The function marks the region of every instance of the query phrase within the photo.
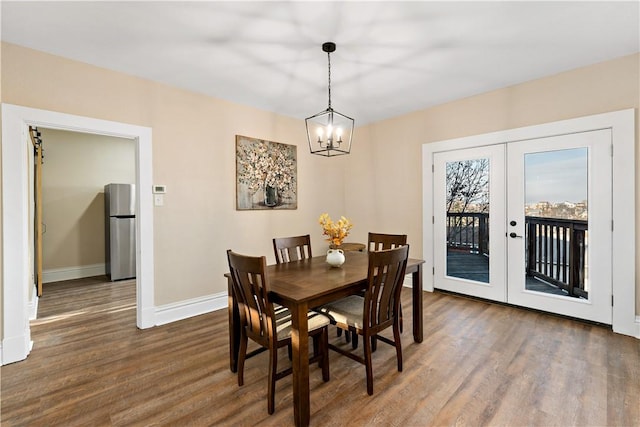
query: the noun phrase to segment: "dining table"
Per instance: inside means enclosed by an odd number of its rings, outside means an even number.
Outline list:
[[[310,419],[309,357],[309,344],[307,314],[310,309],[362,291],[367,286],[368,264],[368,252],[345,252],[345,262],[339,267],[331,267],[326,261],[326,256],[318,256],[301,260],[267,266],[267,274],[272,302],[285,306],[290,310],[292,326],[291,330],[292,354],[294,420],[296,426],[308,426]],[[412,287],[413,339],[418,343],[423,341],[422,269],[425,260],[408,258],[406,274],[411,274]],[[238,307],[235,303],[231,276],[227,272],[228,292],[229,342],[230,370],[237,373],[240,332],[240,321]]]

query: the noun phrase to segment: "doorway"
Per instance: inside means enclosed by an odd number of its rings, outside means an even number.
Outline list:
[[[2,193],[3,211],[3,316],[2,365],[25,359],[31,348],[29,325],[29,306],[33,299],[33,279],[30,273],[29,206],[28,163],[30,157],[27,152],[26,136],[29,126],[42,127],[126,138],[134,141],[136,146],[136,170],[138,225],[136,233],[137,256],[136,307],[136,323],[139,328],[148,328],[155,325],[153,277],[153,222],[151,142],[151,128],[6,104],[2,104],[2,175],[3,189]]]
[[[459,286],[455,291],[486,298],[611,324],[615,332],[640,337],[640,326],[635,319],[636,292],[635,277],[635,207],[634,110],[625,110],[533,126],[431,143],[423,145],[423,255],[429,275],[425,275],[425,290],[444,289],[453,282]],[[567,154],[590,175],[584,181],[589,200],[566,203],[574,215],[580,216],[587,210],[587,217],[553,220],[558,223],[572,221],[578,223],[572,227],[544,224],[529,225],[526,217],[542,216],[531,210],[544,205],[524,207],[526,195],[533,192],[536,182],[527,177],[526,170],[533,171],[536,163]],[[457,223],[446,223],[446,186],[445,181],[447,162],[452,166],[467,167],[467,173],[489,164],[488,179],[480,184],[479,196],[471,213],[450,211],[450,216],[458,216]],[[464,272],[453,267],[452,257],[466,250],[479,261]],[[527,279],[533,279],[574,295],[555,295],[535,289]],[[563,267],[569,256],[586,260],[586,266]],[[593,304],[599,305],[600,314],[588,318],[581,310],[593,310]],[[548,270],[536,271],[534,263],[550,260]],[[571,135],[577,135],[581,141],[595,136],[595,142],[573,144]],[[477,230],[468,235],[469,242],[460,239],[461,233],[473,227]],[[606,258],[596,273],[593,257]],[[487,228],[488,239],[481,237],[480,227]],[[561,286],[573,273],[572,286]],[[538,245],[530,246],[528,232]],[[606,285],[596,291],[596,281]],[[482,272],[482,261],[489,267]],[[447,238],[458,237],[447,244]],[[554,186],[546,183],[547,190]],[[564,311],[567,305],[574,308]]]
[[[104,204],[105,196],[105,185],[111,183],[135,184],[135,146],[132,140],[92,134],[55,130],[39,126],[38,130],[46,156],[42,161],[41,196],[43,233],[42,244],[42,282],[49,283],[106,275],[106,217]],[[131,266],[135,271],[135,262]]]
[[[604,129],[487,146],[434,153],[434,221],[435,279],[437,288],[611,325],[611,199],[612,183],[611,168],[611,129]]]

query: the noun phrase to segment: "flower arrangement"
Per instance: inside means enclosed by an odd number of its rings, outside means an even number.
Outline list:
[[[327,236],[326,240],[330,243],[331,246],[340,246],[346,236],[348,236],[353,224],[348,219],[343,216],[337,222],[333,222],[327,213],[323,213],[319,218],[319,222],[323,229],[323,235]]]
[[[247,189],[253,194],[268,187],[276,188],[281,194],[288,196],[290,192],[295,193],[296,183],[296,163],[295,152],[288,145],[258,140],[253,144],[243,141],[237,147],[237,159],[239,167],[239,182],[247,185]]]

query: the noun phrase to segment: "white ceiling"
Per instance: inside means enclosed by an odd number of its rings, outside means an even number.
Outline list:
[[[389,1],[355,2],[204,1],[188,2],[147,1],[137,2],[17,2],[1,1],[2,40],[198,92],[298,118],[309,116],[327,108],[327,55],[321,49],[322,42],[333,41],[338,45],[332,56],[332,108],[355,119],[360,125],[633,53],[639,52],[639,1],[552,2],[528,1],[475,2]]]

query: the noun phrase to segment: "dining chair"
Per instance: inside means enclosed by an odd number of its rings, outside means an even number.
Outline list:
[[[238,254],[228,249],[227,254],[234,295],[239,309],[240,321],[240,345],[238,357],[238,385],[242,387],[245,360],[265,351],[269,350],[268,393],[268,413],[273,415],[275,408],[275,382],[292,373],[291,367],[278,371],[278,348],[291,345],[291,316],[288,308],[280,306],[276,310],[269,296],[270,285],[266,269],[266,256],[255,257]],[[329,381],[328,332],[329,318],[317,312],[308,312],[308,335],[313,338],[313,356],[309,358],[309,363],[317,362],[322,370],[322,377],[325,382]],[[247,354],[248,338],[259,344],[259,348]]]
[[[407,235],[386,234],[380,233],[376,233],[368,232],[368,245],[367,247],[369,251],[375,251],[394,248],[399,246],[406,245],[407,239]]]
[[[407,239],[407,235],[400,235],[368,232],[368,236],[367,251],[375,251],[394,248],[399,246],[406,245]],[[352,348],[355,349],[358,347],[358,335],[354,333],[351,338]],[[400,307],[399,315],[400,319],[400,331],[403,332],[403,322],[402,307]],[[375,352],[376,346],[375,341],[374,340],[373,349]]]
[[[278,238],[273,238],[273,245],[275,258],[277,264],[300,260],[301,259],[312,258],[312,253],[310,239],[310,234],[301,236]],[[349,333],[345,333],[345,338],[347,342],[351,342],[351,337]],[[342,330],[338,328],[337,336],[342,336]],[[356,338],[355,344],[357,347],[357,336]]]
[[[401,289],[407,265],[409,246],[405,245],[396,248],[369,252],[369,258],[367,280],[367,287],[364,297],[357,295],[352,295],[322,306],[319,311],[327,315],[337,327],[354,332],[363,337],[364,357],[355,354],[353,349],[349,351],[329,343],[329,348],[358,362],[364,364],[366,368],[367,390],[369,395],[373,395],[372,346],[376,339],[396,347],[397,371],[402,372],[402,352],[399,319]],[[393,329],[393,340],[377,334],[390,327]]]
[[[291,237],[277,238],[273,238],[273,246],[277,265],[279,264],[313,257],[311,248],[310,235],[307,235]]]
[[[406,245],[407,239],[407,235],[390,234],[369,232],[368,235],[367,251],[375,251],[394,248],[399,246]],[[353,350],[358,347],[358,334],[351,334],[351,338],[348,332],[346,332],[347,340],[351,341]],[[403,332],[403,321],[402,310],[400,307],[400,331]],[[375,341],[374,340],[373,349],[375,352],[376,346]],[[363,296],[364,292],[359,294]]]

